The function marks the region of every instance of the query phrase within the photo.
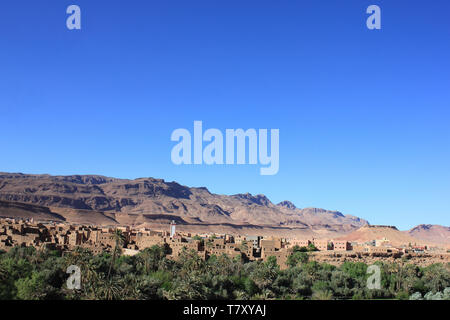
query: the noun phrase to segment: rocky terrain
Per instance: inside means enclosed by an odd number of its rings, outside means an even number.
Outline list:
[[[29,217],[33,215],[45,220],[65,220],[69,222],[103,225],[164,226],[171,220],[176,220],[182,230],[190,231],[242,233],[255,234],[276,234],[324,237],[349,233],[367,224],[365,220],[338,212],[315,208],[298,208],[288,200],[274,205],[266,196],[249,194],[221,195],[211,193],[205,188],[190,188],[174,182],[167,182],[161,179],[145,178],[130,180],[91,175],[59,176],[22,174],[18,173],[0,173],[0,216]],[[21,206],[21,210],[11,208]],[[42,211],[46,214],[35,215]]]
[[[283,201],[277,204],[272,203],[266,196],[248,194],[225,195],[213,194],[206,188],[193,188],[155,178],[141,178],[133,180],[113,178],[95,175],[51,176],[14,173],[0,173],[0,217],[11,217],[34,218],[38,220],[64,221],[72,223],[110,226],[115,225],[128,225],[166,230],[169,222],[175,219],[179,230],[198,233],[211,232],[236,234],[271,235],[294,237],[338,238],[353,241],[366,241],[385,237],[396,243],[421,243],[428,242],[450,244],[450,228],[436,225],[420,225],[408,231],[401,231],[391,228],[369,228],[366,220],[339,212],[316,208],[297,208],[291,201]]]
[[[412,237],[426,241],[430,241],[436,243],[440,243],[450,245],[450,227],[448,227],[437,225],[428,225],[422,224],[410,229],[407,233]]]

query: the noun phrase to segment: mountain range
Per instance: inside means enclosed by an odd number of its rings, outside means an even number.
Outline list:
[[[32,218],[36,220],[66,221],[72,223],[100,225],[125,225],[163,229],[167,229],[168,223],[173,220],[179,225],[179,229],[191,232],[206,232],[272,235],[282,235],[286,237],[302,237],[333,238],[351,233],[369,224],[366,220],[339,212],[317,208],[297,208],[291,201],[283,201],[277,204],[272,203],[265,195],[240,194],[230,195],[221,195],[212,193],[206,188],[193,188],[155,178],[122,179],[93,175],[51,176],[16,173],[0,173],[0,216]],[[423,229],[410,231],[425,240],[431,240],[431,236]],[[444,237],[448,237],[449,232],[448,228],[443,231]],[[433,233],[437,227],[429,228]]]

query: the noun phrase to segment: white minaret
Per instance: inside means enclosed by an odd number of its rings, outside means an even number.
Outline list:
[[[174,220],[173,219],[170,225],[170,237],[173,238],[175,236],[176,232],[176,225]]]

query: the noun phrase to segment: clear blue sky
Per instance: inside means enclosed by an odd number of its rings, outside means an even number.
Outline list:
[[[0,171],[59,174],[99,174],[123,178],[157,177],[191,186],[205,186],[215,193],[265,193],[274,203],[287,199],[302,207],[320,207],[362,217],[374,224],[393,224],[404,230],[421,223],[450,225],[450,1],[380,0],[305,1],[229,0],[111,1],[93,0],[4,0],[0,5]],[[175,166],[170,159],[172,131],[177,128],[192,128],[194,120],[202,120],[205,128],[280,128],[280,172],[274,176],[259,176],[259,166]],[[66,27],[66,8],[71,4],[80,5],[82,12],[82,31],[69,31]],[[366,28],[366,8],[372,4],[380,5],[382,12],[382,30],[372,32]]]

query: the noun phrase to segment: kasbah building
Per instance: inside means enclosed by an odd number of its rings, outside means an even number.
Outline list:
[[[411,262],[420,265],[426,265],[438,262],[450,262],[450,254],[444,250],[435,248],[411,246],[406,244],[399,247],[392,246],[387,238],[377,239],[363,243],[322,239],[293,239],[270,237],[217,234],[204,234],[194,235],[190,233],[177,232],[175,223],[168,224],[168,231],[159,232],[147,229],[135,229],[128,227],[101,227],[47,222],[43,223],[36,223],[31,219],[20,219],[2,218],[0,222],[0,250],[8,251],[14,246],[33,246],[39,248],[47,248],[64,252],[73,250],[77,247],[89,249],[94,254],[113,250],[116,244],[115,230],[120,230],[123,237],[123,244],[122,253],[126,255],[135,255],[141,250],[157,245],[166,247],[169,253],[168,258],[177,259],[183,250],[194,250],[203,260],[213,255],[220,256],[224,254],[232,258],[240,257],[248,261],[262,260],[266,261],[271,256],[275,257],[281,269],[287,269],[287,259],[295,248],[316,248],[317,252],[311,252],[310,256],[312,260],[338,265],[345,261],[362,261],[369,262],[381,259],[394,260],[406,256]]]

